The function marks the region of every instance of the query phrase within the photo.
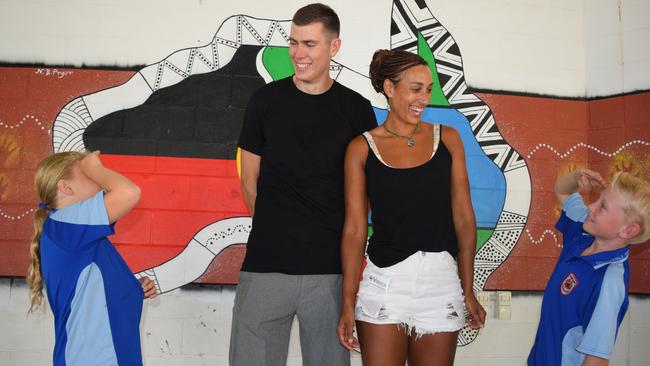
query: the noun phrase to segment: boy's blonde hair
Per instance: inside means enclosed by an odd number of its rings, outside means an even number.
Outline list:
[[[619,172],[614,177],[610,186],[614,187],[627,195],[629,199],[626,200],[622,207],[625,215],[626,220],[638,223],[640,227],[640,234],[628,241],[629,243],[634,244],[642,243],[650,238],[650,183],[625,172]]]
[[[39,206],[34,215],[34,233],[30,245],[30,253],[31,261],[29,265],[27,276],[27,282],[30,287],[30,305],[29,312],[36,310],[42,303],[43,296],[42,292],[43,286],[43,282],[40,261],[40,242],[43,225],[49,214],[57,205],[56,200],[59,180],[71,178],[73,166],[87,155],[79,152],[62,152],[50,156],[42,160],[37,167],[34,182],[36,194],[45,208]]]

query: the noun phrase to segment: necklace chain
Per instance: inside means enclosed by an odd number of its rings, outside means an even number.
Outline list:
[[[415,141],[413,137],[417,131],[419,127],[419,123],[418,121],[413,131],[410,136],[406,136],[398,134],[395,132],[389,129],[386,125],[386,123],[382,124],[383,128],[389,133],[397,137],[404,138],[408,139],[407,140],[407,147],[411,148],[415,145]]]

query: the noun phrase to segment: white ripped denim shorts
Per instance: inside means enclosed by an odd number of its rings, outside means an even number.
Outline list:
[[[413,331],[418,336],[443,332],[452,332],[460,330],[464,324],[464,300],[456,262],[448,252],[426,252],[418,251],[404,260],[392,266],[380,268],[375,265],[367,257],[367,264],[364,270],[357,297],[355,311],[356,320],[376,324],[397,324],[404,327],[409,335]]]

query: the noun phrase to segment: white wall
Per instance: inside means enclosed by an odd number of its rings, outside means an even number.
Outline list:
[[[650,1],[644,0],[594,0],[585,2],[584,16],[586,55],[586,84],[587,96],[600,96],[639,90],[646,90],[650,88],[650,74],[648,70],[650,63],[650,21],[647,16],[650,12]]]
[[[145,301],[141,329],[144,362],[149,366],[169,366],[176,365],[195,366],[204,365],[216,366],[227,365],[231,312],[235,292],[233,286],[191,286],[176,290],[152,300]],[[49,309],[27,317],[28,297],[27,288],[23,280],[0,279],[0,366],[37,366],[51,364],[51,354],[54,342],[52,315]],[[512,298],[512,315],[510,320],[488,319],[487,326],[473,343],[457,350],[456,366],[508,366],[523,365],[532,344],[539,316],[541,298],[540,294],[515,294]],[[650,349],[647,345],[650,333],[650,297],[631,296],[630,308],[619,333],[612,366],[650,366]],[[300,352],[296,323],[294,325],[287,366],[301,365]],[[353,354],[353,365],[361,365],[359,355]]]
[[[579,0],[538,1],[534,0],[499,0],[495,1],[475,0],[456,1],[452,0],[428,2],[434,10],[434,14],[447,28],[454,37],[462,52],[467,82],[470,86],[483,89],[549,94],[565,96],[578,96],[584,94],[584,44],[582,15],[583,11],[583,1]]]
[[[427,4],[434,14],[452,33],[462,52],[468,84],[477,88],[576,97],[612,94],[650,88],[650,73],[645,72],[650,64],[650,49],[645,45],[650,39],[650,2],[646,0],[428,0]],[[155,63],[177,49],[208,44],[223,20],[234,14],[246,14],[263,18],[289,19],[295,10],[309,1],[289,0],[275,1],[239,0],[235,2],[214,0],[144,0],[135,2],[126,0],[0,0],[0,62],[124,66]],[[373,50],[389,45],[390,0],[331,0],[326,2],[336,9],[342,20],[343,49],[337,60],[365,73]]]

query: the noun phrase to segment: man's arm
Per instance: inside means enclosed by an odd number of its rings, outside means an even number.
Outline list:
[[[358,136],[349,143],[345,156],[344,167],[345,216],[341,243],[341,261],[343,278],[342,293],[342,302],[341,313],[337,331],[341,345],[347,349],[352,350],[359,347],[358,341],[353,336],[353,330],[355,322],[355,303],[362,266],[368,231],[368,200],[366,186],[365,164],[368,153],[368,146],[363,136]]]
[[[244,201],[252,217],[254,214],[255,204],[257,193],[257,183],[259,175],[261,158],[260,156],[245,150],[241,148],[241,188]]]

